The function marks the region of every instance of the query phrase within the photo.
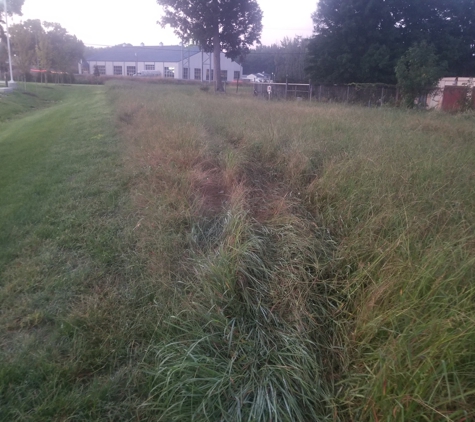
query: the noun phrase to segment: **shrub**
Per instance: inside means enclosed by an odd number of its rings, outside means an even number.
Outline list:
[[[444,74],[447,64],[440,61],[434,51],[434,47],[424,42],[412,45],[399,60],[395,69],[397,78],[405,104],[409,108],[413,108],[417,98],[418,100],[418,106],[426,104],[425,97],[432,89],[436,87],[439,80]]]

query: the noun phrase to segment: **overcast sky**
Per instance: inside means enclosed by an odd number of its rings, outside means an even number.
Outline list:
[[[25,0],[22,18],[15,17],[14,22],[29,19],[39,19],[43,21],[57,22],[71,33],[75,35],[87,45],[104,46],[126,43],[138,45],[142,42],[146,45],[157,45],[161,42],[165,44],[176,44],[178,40],[170,28],[163,29],[156,22],[160,19],[162,12],[161,7],[157,5],[155,0],[136,0],[127,2],[115,0],[82,0],[78,1],[64,0]],[[316,10],[316,0],[296,0],[279,3],[275,0],[257,0],[264,14],[263,21],[263,30],[261,38],[262,43],[266,45],[279,41],[286,36],[292,38],[296,35],[308,36],[312,35],[312,25],[311,14]]]

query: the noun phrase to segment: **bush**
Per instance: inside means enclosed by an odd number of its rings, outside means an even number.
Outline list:
[[[425,41],[411,46],[399,60],[395,70],[405,105],[409,108],[413,108],[417,99],[419,107],[426,104],[425,96],[436,87],[438,82],[445,72],[447,65],[445,62],[441,62],[436,54],[432,45],[428,45]]]

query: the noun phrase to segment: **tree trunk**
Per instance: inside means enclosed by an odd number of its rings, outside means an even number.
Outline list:
[[[220,57],[221,50],[220,50],[219,27],[218,23],[215,26],[213,40],[214,64],[214,78],[216,82],[216,91],[223,92],[224,90],[221,76]]]

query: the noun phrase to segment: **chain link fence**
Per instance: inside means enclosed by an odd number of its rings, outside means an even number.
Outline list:
[[[330,86],[326,85],[298,84],[290,83],[253,83],[253,95],[258,98],[268,100],[294,100],[298,101],[303,100],[309,101],[345,103],[352,104],[357,104],[369,106],[396,105],[400,99],[399,91],[396,86],[379,84],[364,84],[334,85]]]

